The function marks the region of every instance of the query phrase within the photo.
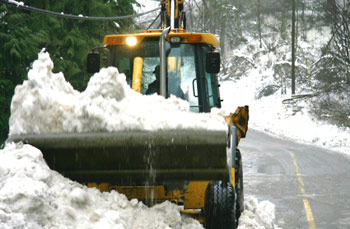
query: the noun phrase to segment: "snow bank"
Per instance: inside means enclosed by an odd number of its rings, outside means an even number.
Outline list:
[[[274,224],[275,218],[275,207],[272,203],[268,201],[264,201],[258,202],[258,200],[257,199],[253,197],[249,197],[245,202],[245,210],[242,214],[239,221],[238,229],[276,229],[280,228],[278,226]]]
[[[226,129],[222,110],[214,109],[208,114],[198,114],[189,112],[189,103],[173,96],[168,99],[156,95],[144,96],[132,90],[127,84],[124,74],[120,74],[116,68],[111,67],[102,69],[91,78],[85,91],[81,92],[76,91],[65,79],[62,73],[52,73],[53,65],[48,53],[41,52],[38,59],[33,63],[33,67],[28,73],[28,79],[23,84],[16,87],[11,106],[10,129],[10,135],[17,134],[36,133],[84,132],[115,131],[137,129],[149,130],[170,129],[183,129],[187,128],[198,129]]]
[[[125,196],[113,191],[109,193],[106,192],[102,193],[98,190],[94,188],[88,188],[65,178],[56,172],[49,169],[44,160],[41,152],[37,149],[29,145],[9,143],[3,150],[0,150],[0,228],[4,229],[21,228],[31,229],[42,228],[82,228],[86,229],[107,228],[111,229],[114,228],[122,229],[137,228],[153,229],[158,228],[202,228],[198,221],[180,215],[179,207],[169,202],[165,202],[150,208],[135,199],[128,201]]]

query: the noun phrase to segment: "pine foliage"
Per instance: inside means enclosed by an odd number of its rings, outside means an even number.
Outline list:
[[[95,47],[101,46],[104,35],[109,34],[115,34],[133,30],[135,25],[134,21],[130,19],[118,21],[118,28],[113,21],[90,21],[66,19],[22,10],[13,6],[0,4],[0,111],[0,145],[7,138],[8,130],[8,121],[10,109],[10,102],[16,85],[21,83],[26,79],[28,71],[32,63],[37,57],[38,52],[44,48],[48,51],[55,65],[54,72],[64,72],[67,79],[77,90],[83,90],[86,86],[89,76],[86,72],[86,58],[89,51]],[[25,0],[23,4],[42,9],[76,15],[109,17],[135,14],[132,4],[135,4],[135,0],[92,0],[80,1],[62,0],[58,1],[40,0]]]

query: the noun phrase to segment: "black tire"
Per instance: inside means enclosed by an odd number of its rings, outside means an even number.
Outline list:
[[[238,225],[238,219],[240,218],[241,214],[244,210],[244,198],[243,179],[243,174],[242,165],[241,154],[239,150],[237,149],[236,153],[236,157],[235,166],[236,164],[235,173],[235,181],[236,201],[236,218],[237,220],[236,225]]]
[[[235,200],[235,191],[230,182],[224,183],[221,181],[215,181],[209,183],[206,190],[205,199],[204,209],[205,223],[205,228],[210,229],[232,229],[236,228],[236,223]]]

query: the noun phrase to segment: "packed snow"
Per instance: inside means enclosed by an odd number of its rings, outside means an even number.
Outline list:
[[[9,0],[8,2],[12,3],[17,5],[17,7],[20,6],[24,6],[24,3],[23,2],[19,2],[14,0]]]
[[[76,132],[105,131],[115,131],[129,129],[139,129],[156,130],[164,128],[176,129],[181,128],[188,128],[211,129],[226,128],[223,118],[223,110],[215,109],[209,114],[196,114],[189,112],[189,106],[187,102],[174,97],[167,99],[157,95],[145,96],[139,94],[130,89],[126,82],[124,74],[119,73],[116,68],[105,68],[93,76],[84,92],[78,92],[66,81],[62,73],[52,73],[53,65],[48,53],[42,51],[28,74],[28,78],[23,84],[16,87],[11,106],[10,129],[10,134]],[[136,199],[129,200],[122,194],[113,191],[108,193],[84,186],[68,179],[49,168],[45,162],[41,151],[30,145],[19,143],[7,143],[4,149],[0,150],[0,228],[146,228],[203,228],[199,221],[180,215],[181,207],[169,202],[165,202],[149,208]],[[250,198],[246,203],[246,208],[239,223],[239,229],[252,228],[274,228],[275,213],[273,204],[267,201],[258,202],[255,198]]]
[[[26,229],[49,228],[75,228],[128,229],[132,228],[155,229],[175,228],[194,229],[203,227],[198,221],[180,214],[181,207],[169,202],[164,202],[149,208],[136,199],[128,200],[124,195],[114,191],[101,193],[98,189],[87,187],[72,181],[52,170],[46,165],[41,151],[30,145],[19,143],[8,143],[4,149],[0,151],[0,228],[5,229],[21,228]],[[275,218],[274,205],[267,201],[258,202],[255,198],[250,198],[246,203],[246,210],[242,213],[239,229],[254,228],[275,228],[273,223]]]
[[[189,112],[190,106],[188,102],[173,96],[167,99],[158,95],[144,96],[131,89],[126,82],[125,75],[121,73],[115,67],[103,68],[91,78],[85,91],[81,92],[74,90],[70,83],[66,81],[62,73],[52,73],[53,64],[48,53],[43,51],[39,55],[38,60],[34,61],[33,67],[28,73],[28,80],[17,86],[11,104],[10,135],[19,134],[57,133],[118,131],[136,129],[149,130],[172,129],[199,129],[226,130],[223,111],[215,108],[208,114],[198,114]]]
[[[75,228],[94,229],[98,228],[109,229],[150,228],[148,229],[163,228],[184,228],[193,229],[202,227],[198,221],[180,215],[180,211],[178,206],[169,202],[165,202],[156,206],[149,208],[139,201],[135,199],[129,201],[125,196],[114,191],[101,193],[100,191],[94,188],[89,188],[72,181],[49,169],[44,160],[41,151],[29,145],[18,143],[19,144],[11,143],[6,146],[4,150],[0,150],[0,228],[5,229],[21,228],[26,229],[49,228]]]
[[[256,198],[249,196],[245,202],[245,210],[240,217],[238,227],[237,229],[264,229],[271,228],[276,229],[280,228],[275,223],[275,207],[271,202],[267,201],[263,201],[259,202]]]

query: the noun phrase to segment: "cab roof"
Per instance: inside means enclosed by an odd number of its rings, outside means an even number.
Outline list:
[[[181,37],[181,43],[198,43],[207,44],[215,48],[217,48],[219,44],[218,40],[215,35],[208,33],[189,33],[182,30],[171,30],[166,39],[169,41],[173,37]],[[104,37],[104,45],[128,45],[127,41],[131,36],[135,40],[136,38],[136,45],[140,44],[144,38],[155,37],[160,37],[162,30],[146,30],[141,33],[129,34],[108,35]]]

